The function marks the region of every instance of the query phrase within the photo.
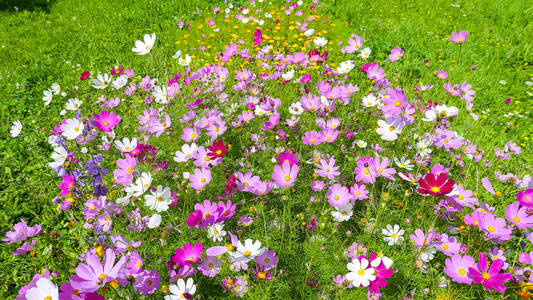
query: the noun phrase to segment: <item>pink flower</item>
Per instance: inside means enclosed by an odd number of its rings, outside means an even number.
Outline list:
[[[7,238],[1,239],[8,244],[25,240],[29,237],[31,237],[42,233],[41,226],[37,224],[31,227],[27,226],[27,225],[24,219],[21,219],[21,221],[13,226],[14,231],[10,231],[5,234]]]
[[[330,187],[327,193],[327,197],[329,204],[330,204],[335,207],[342,207],[347,204],[351,200],[351,196],[349,192],[349,189],[339,184],[334,184],[334,185]]]
[[[396,47],[392,49],[390,54],[389,55],[389,60],[392,62],[398,61],[403,56],[404,52],[400,47]]]
[[[374,168],[375,163],[372,157],[360,157],[357,163],[357,166],[354,172],[356,175],[356,181],[363,181],[364,183],[368,183],[372,184],[375,183],[376,177],[376,171]]]
[[[318,145],[322,143],[323,142],[323,138],[322,134],[318,133],[315,131],[307,131],[309,132],[305,132],[303,137],[302,138],[304,144],[309,145]]]
[[[453,31],[452,36],[449,36],[449,40],[455,43],[459,43],[460,44],[465,42],[467,38],[468,32],[469,31],[462,31],[462,30],[458,32],[460,33],[454,32]]]
[[[315,172],[318,175],[332,180],[341,173],[337,171],[340,168],[337,166],[335,166],[335,158],[331,157],[330,157],[329,161],[327,161],[323,159],[320,160],[320,164],[319,169],[316,169]]]
[[[100,131],[105,132],[111,132],[115,126],[119,124],[121,120],[120,116],[106,110],[102,110],[99,114],[93,114],[94,122],[94,126],[98,128]]]
[[[479,257],[479,261],[476,267],[469,267],[469,275],[476,284],[482,283],[486,290],[490,292],[494,289],[500,293],[504,293],[507,287],[501,282],[506,282],[512,279],[512,275],[509,273],[499,273],[502,269],[505,263],[500,259],[495,260],[492,264],[489,269],[487,265],[487,261],[486,256],[484,252],[482,252]]]
[[[210,170],[206,168],[202,168],[200,169],[198,168],[193,171],[194,174],[189,175],[190,184],[189,185],[193,188],[197,190],[201,190],[211,181],[212,177]]]
[[[273,171],[272,178],[279,187],[283,187],[290,186],[295,182],[299,170],[299,166],[295,164],[292,167],[289,162],[285,161],[281,166],[277,165],[275,166]]]
[[[505,211],[505,215],[507,220],[515,225],[517,228],[522,229],[533,227],[533,214],[528,213],[528,208],[520,205],[517,201],[513,203],[508,205]]]
[[[368,199],[368,196],[369,192],[364,184],[360,184],[354,183],[354,185],[350,188],[350,192],[354,200],[363,200]]]
[[[445,259],[445,267],[444,272],[450,277],[452,281],[459,283],[470,284],[473,282],[472,278],[468,276],[469,269],[475,266],[475,260],[470,256],[466,255],[463,257],[459,254],[455,254],[450,258]]]
[[[138,292],[142,295],[152,294],[159,288],[160,284],[160,277],[159,273],[155,270],[147,271],[149,270],[145,270],[140,273],[140,275],[134,279],[133,285]]]
[[[390,89],[386,92],[389,97],[385,97],[383,100],[383,104],[382,111],[387,115],[392,116],[399,115],[407,104],[407,98],[402,91],[400,87],[395,89]]]
[[[132,181],[134,169],[137,163],[135,158],[129,155],[130,154],[125,154],[125,159],[121,159],[117,160],[117,165],[119,169],[114,170],[113,175],[114,175],[115,183],[120,184],[126,187],[130,185]]]
[[[438,70],[436,74],[438,78],[442,80],[447,78],[448,76],[448,75],[445,71],[441,70]]]
[[[294,165],[294,164],[298,163],[298,159],[296,157],[296,153],[291,152],[290,150],[286,150],[284,153],[280,153],[280,154],[276,159],[280,165],[284,163],[282,162],[289,162],[290,166]]]
[[[117,277],[120,270],[126,261],[126,256],[122,256],[115,265],[115,253],[111,248],[106,250],[105,262],[103,268],[98,257],[94,254],[90,252],[86,255],[86,263],[80,264],[76,269],[76,275],[73,275],[70,279],[72,287],[85,292],[92,292],[96,291],[107,283],[115,280]]]
[[[74,175],[69,175],[67,174],[62,176],[62,181],[59,185],[59,187],[61,190],[61,196],[65,196],[71,194],[73,190],[76,186],[75,178]]]

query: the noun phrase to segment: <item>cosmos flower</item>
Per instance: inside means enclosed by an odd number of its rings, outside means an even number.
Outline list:
[[[509,273],[500,273],[504,265],[503,261],[499,259],[495,260],[488,269],[486,254],[483,251],[479,256],[479,261],[477,265],[469,268],[469,275],[472,279],[473,283],[477,284],[482,283],[486,290],[490,292],[494,289],[495,290],[501,293],[505,293],[506,287],[503,283],[508,281],[512,279],[512,275]]]
[[[120,116],[106,110],[102,110],[99,114],[93,114],[94,122],[94,126],[103,132],[111,132],[115,126],[119,124],[121,120]]]
[[[151,35],[147,34],[144,35],[144,41],[136,40],[135,43],[135,47],[131,49],[135,54],[139,55],[143,55],[148,54],[151,50],[155,42],[156,38],[155,32]]]
[[[396,47],[392,49],[389,55],[389,58],[390,62],[394,62],[397,61],[403,57],[404,52],[400,47]]]
[[[465,42],[467,38],[468,34],[468,31],[462,31],[462,30],[458,32],[454,32],[451,34],[453,35],[448,37],[450,41],[460,44]]]
[[[446,173],[442,173],[436,177],[433,173],[429,173],[424,176],[418,180],[420,187],[417,191],[422,194],[429,194],[433,196],[437,197],[448,194],[448,193],[452,192],[455,182],[447,177]]]
[[[295,164],[291,166],[289,162],[285,161],[281,166],[279,165],[274,166],[274,169],[272,174],[272,178],[277,186],[281,187],[285,187],[290,186],[295,182],[299,170],[299,166]]]

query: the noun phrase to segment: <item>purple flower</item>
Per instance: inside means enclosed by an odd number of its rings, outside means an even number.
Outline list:
[[[136,277],[133,283],[134,288],[138,291],[141,295],[152,294],[159,288],[160,284],[160,277],[159,273],[155,270],[147,271],[149,270],[145,270],[140,273],[138,277]]]
[[[120,270],[126,261],[126,257],[123,255],[115,265],[115,252],[111,249],[106,250],[105,262],[103,268],[100,261],[96,255],[89,252],[86,256],[86,263],[80,264],[76,269],[76,275],[74,275],[70,278],[72,287],[86,292],[92,292],[96,291],[107,283],[116,279]]]
[[[37,241],[36,240],[32,240],[31,244],[27,242],[24,242],[23,246],[16,249],[16,251],[13,251],[12,254],[15,255],[21,255],[26,253],[30,251],[34,248],[37,243]]]
[[[42,233],[41,226],[37,224],[32,227],[27,226],[26,222],[22,219],[21,218],[21,222],[18,223],[13,226],[14,231],[10,231],[6,233],[6,238],[2,239],[4,241],[8,243],[6,244],[10,244],[14,242],[24,241],[26,238],[34,236]]]

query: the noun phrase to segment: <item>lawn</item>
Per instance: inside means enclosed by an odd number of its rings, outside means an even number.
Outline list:
[[[533,103],[533,39],[532,8],[528,1],[338,1],[296,3],[235,1],[231,8],[222,1],[117,1],[45,0],[16,5],[9,1],[0,6],[0,108],[2,112],[0,130],[0,233],[10,232],[22,217],[30,227],[38,223],[43,230],[32,238],[38,243],[22,255],[13,255],[22,240],[0,246],[0,298],[12,298],[38,274],[50,269],[54,285],[69,282],[89,252],[102,259],[108,250],[134,263],[133,251],[141,256],[145,272],[122,267],[125,283],[115,273],[114,280],[101,282],[95,291],[109,299],[138,298],[140,293],[149,299],[172,294],[177,272],[195,280],[196,296],[211,298],[241,296],[253,298],[365,298],[368,290],[343,277],[360,254],[382,253],[394,261],[393,266],[372,267],[392,270],[387,285],[380,288],[384,299],[413,298],[466,299],[526,297],[531,286],[531,262],[523,258],[533,251],[533,236],[527,233],[533,222],[519,225],[505,211],[515,204],[531,219],[530,206],[515,195],[531,190],[533,128],[530,108]],[[113,226],[83,211],[99,196],[77,175],[73,187],[61,190],[63,179],[49,165],[54,147],[48,137],[63,120],[94,120],[104,108],[120,116],[120,124],[110,133],[98,127],[98,139],[86,144],[67,139],[69,159],[60,165],[67,174],[76,174],[101,152],[103,156],[101,186],[108,189],[106,212]],[[237,203],[234,217],[224,219],[224,230],[237,236],[248,250],[247,238],[258,242],[273,253],[279,262],[272,268],[250,262],[249,268],[227,261],[228,254],[208,256],[206,249],[233,242],[228,235],[217,242],[208,231],[223,230],[204,217],[205,226],[186,223],[204,200]],[[151,188],[170,187],[178,201],[162,211],[141,201],[154,190],[131,197],[126,186],[115,173],[128,156],[114,147],[124,137],[134,138],[157,149],[157,160],[137,157],[131,168],[134,180],[151,173]],[[227,146],[218,162],[204,165],[213,177],[207,187],[195,188],[189,175],[201,165],[173,158],[183,149],[185,129],[209,113],[208,123],[220,117],[228,129],[211,139],[198,127],[198,146],[210,147],[215,139]],[[453,234],[463,246],[459,252],[478,261],[486,253],[494,265],[505,261],[504,273],[513,277],[505,282],[506,292],[490,291],[477,283],[461,284],[443,270],[454,255],[441,246]],[[371,92],[384,102],[395,88],[402,88],[415,123],[406,125],[393,140],[387,140],[376,131],[385,106],[367,107],[361,104]],[[126,96],[123,88],[94,89],[92,80],[118,66],[135,71],[128,79],[140,90]],[[433,172],[444,173],[457,184],[453,192],[431,196],[419,195],[417,181]],[[379,176],[371,182],[357,179],[355,170],[364,157],[386,159],[395,176]],[[347,220],[329,195],[339,189],[365,183],[370,199],[355,201],[353,192]],[[272,175],[287,149],[299,162],[298,178],[287,187],[280,185]],[[502,218],[513,234],[495,237],[488,228],[467,223],[474,213]],[[150,102],[154,90],[142,88],[145,76],[159,79],[150,84],[164,87],[179,72],[177,96]],[[165,265],[177,250],[200,242],[203,246],[200,262]],[[139,207],[142,216],[161,215],[164,222],[154,228],[133,231],[130,213]],[[373,61],[383,68],[391,90],[382,87],[360,68]],[[311,94],[324,96],[320,110],[305,108],[302,115],[290,105]],[[471,85],[474,101],[465,101],[444,91],[446,83]],[[138,123],[150,107],[159,118],[169,115],[172,125],[159,121],[160,133]],[[433,103],[458,108],[459,113],[424,121]],[[157,39],[147,55],[136,55],[132,49],[144,35],[154,33]],[[319,132],[338,118],[340,126],[327,129],[337,141],[314,144],[311,130]],[[128,241],[142,241],[142,246],[122,253],[108,237],[120,234]],[[131,279],[145,283],[151,269],[160,275],[160,285],[145,294]],[[389,246],[382,230],[397,223],[405,232],[403,239]],[[410,244],[419,228],[427,240],[431,229],[440,234],[430,246]],[[201,270],[200,263],[218,257],[221,268],[213,278]],[[340,174],[320,176],[320,161],[329,162],[333,155]],[[323,86],[326,81],[333,86],[358,86],[342,98]],[[46,106],[42,94],[57,82],[62,91]],[[473,205],[465,205],[457,195],[457,186],[473,192]],[[340,52],[356,34],[364,41],[357,51]],[[420,155],[420,139],[432,137],[430,157]],[[241,53],[225,56],[231,44],[250,49],[250,59]],[[118,106],[101,107],[100,96],[122,98]],[[456,44],[447,37],[462,30],[469,31],[466,40]],[[78,112],[64,108],[71,97],[84,102]],[[438,136],[447,135],[461,145],[456,147],[443,146]],[[241,184],[247,171],[260,177],[248,187]],[[301,52],[310,63],[291,62],[286,56]],[[178,50],[191,56],[189,65],[172,57]],[[22,123],[22,132],[14,138],[9,131],[17,119]],[[310,49],[329,50],[326,58],[308,56]],[[265,23],[237,20],[236,15],[256,16]],[[246,112],[256,117],[237,126],[233,123]],[[404,157],[415,166],[407,170],[393,160]],[[396,46],[405,51],[394,62],[389,55]],[[293,115],[301,118],[297,126],[289,126],[285,121]],[[219,76],[215,79],[191,75],[197,71]],[[357,55],[365,48],[372,49],[368,59]],[[324,37],[328,44],[320,47],[314,38]],[[272,53],[285,55],[281,60],[268,58]],[[252,45],[260,28],[260,46]],[[244,69],[253,72],[253,79],[244,78]],[[446,71],[447,79],[437,77],[437,70]],[[190,112],[196,112],[190,120],[179,120]],[[329,93],[336,104],[324,104]],[[413,184],[399,176],[403,172],[413,180]],[[322,181],[323,191],[310,182]],[[186,268],[196,270],[196,275],[183,273]],[[279,71],[278,78],[262,77]],[[337,75],[345,65],[351,70]],[[89,80],[79,79],[88,70]],[[440,163],[444,171],[431,169]],[[271,53],[261,48],[271,44]],[[300,78],[310,73],[310,82]],[[330,120],[322,125],[316,118]],[[266,187],[264,196],[256,191]],[[437,253],[424,256],[428,249]],[[132,204],[120,203],[126,197]],[[465,103],[474,104],[469,112]],[[368,142],[363,148],[356,141]]]

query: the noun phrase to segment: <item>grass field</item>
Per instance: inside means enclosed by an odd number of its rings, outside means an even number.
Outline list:
[[[34,252],[18,256],[12,255],[13,245],[1,245],[0,252],[0,298],[13,298],[43,267],[61,273],[56,283],[68,281],[79,262],[75,257],[93,246],[81,225],[83,217],[79,210],[66,212],[59,210],[52,200],[59,195],[58,185],[61,180],[48,166],[52,149],[48,142],[49,131],[64,118],[59,115],[67,99],[73,95],[83,100],[86,107],[94,106],[89,115],[100,110],[95,102],[102,93],[94,92],[87,82],[80,81],[81,72],[89,71],[91,76],[107,72],[116,64],[135,70],[136,77],[148,75],[165,82],[184,69],[172,57],[177,50],[191,54],[191,68],[196,69],[213,62],[214,53],[223,51],[232,33],[251,42],[254,28],[220,22],[221,36],[198,36],[207,30],[206,19],[212,17],[214,7],[226,7],[221,1],[150,1],[58,0],[14,9],[12,3],[0,7],[0,106],[2,112],[0,121],[0,233],[8,232],[22,218],[30,225],[41,224],[44,234]],[[453,129],[483,150],[485,155],[479,164],[469,163],[455,174],[458,182],[476,192],[480,201],[495,206],[498,216],[503,217],[506,206],[514,201],[517,190],[513,185],[499,183],[494,177],[494,171],[512,172],[521,178],[532,173],[533,153],[532,149],[533,127],[531,108],[533,101],[533,26],[531,19],[533,8],[527,0],[513,1],[366,1],[324,1],[320,13],[323,29],[332,50],[342,40],[344,46],[351,33],[358,34],[372,51],[369,61],[382,63],[393,86],[405,87],[412,99],[413,87],[424,84],[435,85],[423,99],[456,106],[464,112],[453,123]],[[345,296],[349,299],[366,298],[366,289],[340,289],[333,285],[332,275],[347,273],[343,260],[343,250],[355,241],[390,254],[397,270],[382,293],[385,299],[397,299],[415,293],[415,298],[470,299],[515,297],[523,287],[517,283],[504,294],[486,292],[481,286],[448,283],[446,287],[439,287],[445,257],[441,255],[425,274],[414,268],[415,258],[411,244],[389,249],[383,241],[365,233],[365,221],[377,217],[376,228],[383,228],[388,224],[398,224],[407,231],[427,226],[433,216],[418,201],[418,195],[405,196],[401,189],[380,182],[372,191],[378,198],[389,201],[386,209],[358,208],[351,220],[338,226],[332,226],[330,210],[325,212],[322,205],[309,204],[309,197],[314,195],[307,185],[296,183],[296,193],[272,196],[276,201],[259,201],[248,194],[237,192],[232,201],[246,203],[238,208],[235,218],[255,214],[257,218],[246,234],[275,249],[279,257],[276,279],[265,285],[259,284],[244,297],[288,299]],[[158,246],[161,232],[150,232],[140,253],[154,259],[145,263],[161,273],[163,285],[169,285],[165,261],[174,250],[186,243],[205,242],[205,234],[196,232],[189,236],[171,233],[167,249]],[[349,114],[359,112],[361,99],[371,91],[371,82],[361,75],[349,78],[361,90],[351,98],[356,107],[344,107],[340,111],[350,125],[363,127],[370,146],[375,120],[369,117],[350,120]],[[449,81],[460,84],[467,81],[476,92],[473,111],[480,119],[475,122],[464,110],[463,102],[445,95],[442,85]],[[175,175],[186,171],[171,158],[181,147],[179,127],[172,134],[152,142],[170,163]],[[214,189],[199,195],[190,190],[179,195],[185,205],[171,223],[175,226],[184,222],[193,204],[219,193]],[[123,124],[133,124],[118,132],[131,137],[144,106],[133,104],[116,111],[123,115]],[[357,160],[335,147],[327,144],[319,150],[335,154],[341,173],[351,176]],[[157,41],[149,55],[135,55],[131,49],[144,33],[157,33]],[[272,153],[265,152],[247,162],[256,164],[254,172],[264,179],[270,179]],[[223,291],[219,281],[207,279],[197,282],[197,294],[216,299]],[[522,154],[504,162],[494,156],[495,148],[502,148],[510,139],[521,146]],[[271,95],[291,103],[301,96],[297,87],[274,85]],[[247,128],[236,130],[223,138],[234,149],[250,145]],[[532,243],[520,251],[519,242],[528,241],[521,234],[502,247],[512,251],[506,261],[515,266],[519,252],[533,249]],[[43,105],[43,92],[56,81],[70,96],[56,99],[48,106]],[[389,157],[401,157],[400,148],[407,145],[407,138],[396,143],[380,141],[378,136],[377,142],[385,146]],[[463,44],[452,43],[447,39],[453,31],[468,30],[468,40]],[[389,52],[397,45],[406,51],[399,63],[388,63]],[[487,176],[501,196],[495,197],[483,189],[480,179]],[[316,235],[306,232],[305,226],[315,214],[321,224]],[[473,235],[464,235],[464,242],[470,249],[478,247],[493,248],[486,243],[477,244]],[[454,161],[444,151],[434,157],[433,163],[453,165]],[[175,125],[186,109],[176,105],[168,109]],[[10,128],[16,119],[23,124],[22,133],[14,139],[9,135]],[[107,298],[138,297],[131,286],[124,294],[107,292]],[[302,155],[309,157],[312,149],[300,143],[293,146]],[[166,175],[158,184],[174,187],[176,179]],[[232,150],[232,171],[239,171],[236,161],[243,155]],[[449,79],[439,80],[435,74],[436,70],[446,70]],[[225,185],[224,172],[219,170],[216,185]],[[192,26],[189,30],[177,28],[179,19]],[[350,58],[335,51],[335,63]],[[288,237],[280,238],[285,226],[292,228]],[[312,175],[312,167],[302,165],[302,173]],[[459,224],[444,221],[439,224],[440,229]],[[412,133],[423,134],[428,126],[414,128]],[[314,127],[314,116],[305,119],[307,127]],[[274,146],[280,146],[272,135],[265,139]],[[52,231],[59,232],[63,238],[54,240]],[[152,296],[160,298],[165,292],[160,289]],[[277,198],[294,202],[287,207]],[[313,242],[318,237],[330,237],[322,242]],[[269,225],[272,219],[283,224],[276,226]],[[198,51],[199,45],[207,46],[208,51]],[[408,226],[404,220],[407,216],[414,222]],[[243,1],[236,1],[235,6],[248,5]],[[235,63],[230,72],[242,68]],[[352,72],[359,72],[360,60]],[[81,222],[71,227],[73,218]],[[129,238],[140,240],[139,233]],[[292,32],[286,28],[288,41]]]

